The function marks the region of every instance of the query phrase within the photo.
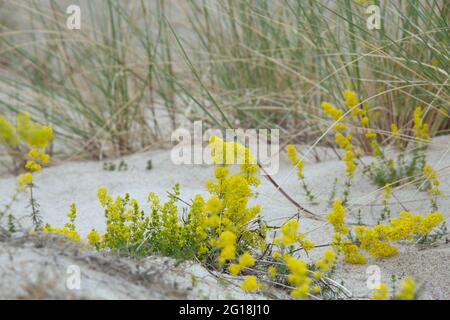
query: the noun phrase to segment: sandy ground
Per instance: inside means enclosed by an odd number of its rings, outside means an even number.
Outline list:
[[[138,260],[133,260],[119,257],[111,253],[100,253],[92,251],[59,235],[41,235],[26,236],[0,241],[0,273],[2,280],[0,284],[0,299],[171,299],[257,299],[261,296],[244,292],[240,289],[236,280],[221,276],[220,278],[199,265],[191,262],[186,262],[179,264],[173,259],[153,256]]]
[[[103,212],[96,198],[97,188],[102,185],[106,186],[112,195],[122,195],[127,192],[144,206],[147,195],[151,190],[166,200],[167,192],[176,182],[180,182],[182,198],[188,202],[197,192],[206,195],[204,184],[205,180],[212,177],[213,168],[208,165],[174,165],[170,159],[170,150],[155,150],[123,158],[129,169],[123,172],[103,171],[103,162],[71,162],[45,169],[35,177],[35,181],[39,188],[35,191],[44,220],[54,226],[62,226],[66,221],[66,213],[71,203],[76,203],[78,208],[77,228],[84,237],[92,227],[100,231],[105,229]],[[337,271],[337,277],[358,297],[367,296],[370,292],[366,284],[367,279],[366,268],[370,265],[376,265],[380,267],[382,279],[388,282],[393,274],[402,279],[407,274],[415,277],[420,286],[419,297],[425,299],[439,299],[450,298],[450,244],[444,242],[433,248],[422,250],[411,244],[401,244],[398,256],[382,260],[370,260],[367,266],[355,266],[340,264]],[[318,205],[306,205],[311,211],[324,216],[328,212],[327,203],[334,178],[338,178],[338,197],[345,177],[344,166],[329,149],[318,149],[323,161],[319,163],[308,162],[303,172],[317,199]],[[352,188],[350,206],[346,214],[347,222],[355,222],[359,210],[363,223],[372,224],[379,218],[381,192],[364,176],[357,174]],[[446,218],[447,225],[450,221],[450,167],[450,135],[434,139],[428,151],[428,162],[439,172],[443,194],[439,201],[439,208]],[[267,221],[276,224],[297,213],[296,209],[263,177],[256,201],[263,206],[262,214]],[[430,202],[426,193],[418,191],[414,185],[410,185],[394,190],[395,199],[391,201],[391,210],[395,215],[405,208],[414,212],[425,214],[430,211]],[[281,155],[279,172],[273,177],[301,203],[306,203],[301,187],[285,156]],[[317,244],[329,243],[331,234],[331,227],[322,222],[301,218],[301,231],[306,233]],[[7,203],[12,196],[15,185],[15,177],[7,176],[0,179],[0,205]],[[13,206],[13,213],[20,218],[23,226],[29,226],[27,199],[23,194]],[[152,160],[153,169],[149,171],[145,170],[148,160]],[[309,147],[300,147],[302,153],[307,153]],[[312,258],[322,253],[317,251]],[[370,157],[363,160],[369,162]]]

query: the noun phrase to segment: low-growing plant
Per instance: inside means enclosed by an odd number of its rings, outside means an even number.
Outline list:
[[[399,300],[415,300],[417,293],[416,283],[412,277],[408,276],[400,283],[400,288],[397,292],[395,289],[395,282],[396,278],[394,274],[393,279],[393,286],[392,290],[394,293],[393,298]],[[389,288],[387,284],[383,283],[379,283],[373,290],[371,298],[373,300],[389,300],[392,298],[389,292]]]
[[[254,197],[255,189],[260,183],[258,176],[259,168],[249,150],[236,142],[226,142],[217,137],[211,137],[212,161],[216,167],[214,172],[215,180],[206,180],[206,188],[209,193],[208,199],[198,194],[190,203],[181,199],[180,187],[177,183],[164,204],[155,193],[150,193],[147,200],[150,209],[148,213],[128,194],[114,199],[103,186],[98,189],[98,199],[105,211],[106,231],[102,234],[93,229],[87,236],[88,243],[100,250],[105,249],[136,257],[154,254],[164,255],[183,260],[197,260],[209,268],[238,277],[243,277],[241,288],[247,291],[261,290],[269,285],[288,291],[295,298],[327,299],[352,296],[349,291],[332,279],[338,258],[342,257],[345,262],[356,264],[367,263],[367,254],[379,259],[397,254],[396,242],[402,240],[418,242],[425,238],[432,239],[432,232],[443,220],[443,215],[437,211],[424,216],[403,211],[399,217],[373,227],[358,225],[351,228],[344,222],[345,209],[341,200],[334,200],[333,208],[325,218],[334,228],[333,239],[320,259],[307,261],[308,252],[324,245],[317,246],[301,232],[298,218],[293,218],[279,226],[272,226],[266,223],[260,213],[261,207],[257,205],[249,206],[249,201]],[[74,239],[80,238],[75,229],[76,208],[73,204],[69,216],[70,222],[60,229],[47,225],[43,231],[63,233]],[[239,170],[234,172],[235,165],[230,165],[229,155],[239,163]],[[180,202],[188,206],[181,211]],[[397,298],[412,298],[406,294]],[[384,292],[379,292],[379,296],[385,297]]]
[[[389,186],[397,186],[408,182],[412,182],[426,190],[433,196],[432,203],[433,210],[438,210],[437,197],[440,193],[439,187],[439,180],[436,173],[426,161],[426,149],[429,138],[428,130],[429,126],[423,120],[424,116],[420,105],[415,110],[413,120],[414,138],[411,145],[404,146],[401,139],[401,132],[394,123],[391,127],[390,136],[394,138],[398,151],[395,159],[386,155],[378,142],[379,136],[371,129],[370,124],[372,114],[367,103],[361,103],[357,93],[346,89],[343,93],[345,100],[343,104],[346,108],[338,108],[327,102],[322,103],[323,112],[335,120],[331,128],[335,131],[335,140],[338,146],[345,151],[342,158],[346,166],[347,177],[343,194],[343,204],[347,203],[354,171],[360,163],[363,171],[375,184],[381,187]],[[376,159],[368,164],[361,160],[364,150]]]
[[[50,156],[44,151],[53,139],[53,132],[52,128],[40,124],[32,120],[28,113],[18,113],[15,124],[10,123],[6,117],[0,115],[0,144],[6,151],[10,158],[15,171],[20,171],[25,170],[26,172],[19,175],[17,180],[18,184],[17,191],[13,198],[13,202],[17,197],[17,192],[29,190],[29,205],[31,209],[31,219],[36,229],[41,229],[42,225],[42,221],[39,210],[39,205],[34,196],[33,172],[37,172],[41,170],[42,166],[48,164]],[[8,215],[8,220],[9,230],[15,230],[12,215]],[[12,204],[12,202],[6,206],[4,211],[0,216],[0,218],[8,211]]]

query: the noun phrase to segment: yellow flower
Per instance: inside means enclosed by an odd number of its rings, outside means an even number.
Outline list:
[[[241,284],[241,288],[245,291],[253,291],[258,289],[262,286],[257,282],[257,280],[255,276],[246,276],[244,279],[243,283]]]
[[[34,160],[38,160],[42,162],[43,164],[47,164],[49,161],[49,155],[43,152],[39,151],[35,149],[31,149],[28,154],[28,158],[29,157]]]
[[[206,202],[205,207],[206,211],[212,214],[216,215],[222,210],[223,206],[222,201],[215,195],[214,195]]]
[[[41,170],[41,166],[37,163],[32,160],[28,160],[25,165],[25,168],[30,171],[35,172],[37,172]]]
[[[373,292],[371,298],[373,300],[389,300],[389,291],[388,286],[384,283],[379,283],[373,290]]]
[[[348,229],[344,224],[344,218],[345,212],[344,208],[342,204],[342,200],[338,199],[337,198],[334,202],[332,210],[327,214],[326,218],[330,224],[334,225],[335,232],[340,233],[344,235],[348,234],[349,230]]]
[[[17,137],[15,128],[7,119],[7,118],[2,115],[0,115],[0,141],[2,140],[7,144],[11,146],[15,146],[18,142],[18,137]]]
[[[279,252],[276,251],[272,253],[272,258],[274,259],[278,259],[282,257],[282,254]]]
[[[51,127],[43,126],[33,121],[29,113],[19,113],[17,116],[17,132],[21,140],[26,142],[29,146],[44,149],[53,138],[53,131]]]
[[[88,233],[87,237],[88,243],[93,246],[97,245],[100,241],[100,236],[95,229],[93,229]]]
[[[406,300],[413,300],[415,299],[415,295],[416,287],[414,279],[412,277],[408,276],[405,280],[401,282],[401,289],[395,295],[397,299]]]
[[[362,118],[361,118],[360,122],[362,126],[367,126],[369,122],[369,118],[366,116]]]
[[[307,252],[314,248],[315,246],[315,244],[311,241],[307,239],[303,240],[302,244],[302,248]]]
[[[322,259],[318,259],[315,263],[316,266],[320,271],[324,272],[328,270],[334,265],[335,261],[335,254],[333,250],[327,249],[324,253]],[[322,273],[318,271],[317,275],[315,272],[312,276],[316,278],[318,276],[322,277]]]
[[[288,157],[290,160],[291,164],[297,168],[297,176],[299,177],[303,177],[303,174],[302,174],[304,166],[304,163],[302,158],[298,157],[298,154],[295,148],[292,144],[289,144],[287,147],[287,153]]]
[[[427,140],[429,137],[428,132],[429,126],[428,124],[423,122],[423,117],[422,110],[420,106],[417,106],[414,112],[414,118],[413,116],[415,134],[417,138]]]
[[[243,267],[250,267],[254,265],[255,261],[255,259],[248,253],[244,253],[244,254],[240,256],[239,261],[239,265],[241,265]]]
[[[345,105],[350,108],[352,108],[358,105],[359,103],[358,97],[356,93],[354,91],[350,90],[345,90],[343,93],[345,100]]]
[[[345,163],[346,165],[346,169],[347,175],[351,177],[356,169],[356,164],[354,160],[355,159],[355,155],[353,151],[351,150],[346,150],[346,151],[342,159]]]
[[[306,297],[309,292],[309,286],[306,284],[304,284],[291,291],[291,296],[293,297],[302,299]]]
[[[428,234],[444,220],[444,217],[442,213],[438,212],[433,212],[435,213],[430,213],[423,218],[420,222],[418,228],[418,232],[422,234]]]
[[[339,132],[338,131],[335,135],[335,139],[337,144],[343,149],[348,150],[352,149],[351,141],[352,137],[349,133],[345,137]]]
[[[231,264],[228,269],[230,273],[234,276],[236,276],[241,272],[242,268],[243,267],[239,264]]]
[[[80,240],[80,236],[79,235],[76,231],[66,227],[62,228],[54,228],[47,224],[44,228],[43,231],[46,233],[57,233],[62,234],[71,239],[79,241]]]
[[[24,187],[32,184],[33,182],[33,176],[30,172],[22,174],[18,177],[18,184],[22,187]]]
[[[277,269],[273,266],[269,266],[267,270],[268,273],[270,278],[273,279],[275,279],[277,275]]]
[[[343,113],[343,111],[342,109],[338,109],[329,103],[327,102],[322,102],[322,106],[324,113],[328,115],[335,120],[339,120]]]
[[[109,203],[112,199],[108,196],[108,191],[107,191],[106,187],[102,186],[98,188],[97,196],[103,208],[104,207],[107,205],[108,201]]]
[[[376,139],[377,135],[373,131],[369,129],[369,130],[366,131],[365,137],[370,140]]]
[[[292,219],[288,221],[280,228],[281,233],[281,237],[277,238],[274,239],[274,243],[278,244],[289,245],[290,245],[297,241],[302,239],[303,235],[299,233],[297,233],[298,226],[298,222],[296,219]]]
[[[229,231],[224,231],[226,232],[222,232],[216,244],[216,246],[222,249],[219,257],[219,261],[222,263],[228,260],[236,258],[235,257],[236,246],[235,248],[236,235],[233,232]]]

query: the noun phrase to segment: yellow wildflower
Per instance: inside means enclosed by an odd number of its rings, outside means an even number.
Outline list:
[[[270,278],[273,279],[275,279],[277,275],[277,269],[273,266],[269,266],[267,270],[268,273]]]
[[[340,233],[344,235],[348,234],[349,230],[348,229],[344,224],[344,217],[345,213],[344,208],[342,204],[342,200],[338,199],[337,198],[334,202],[332,210],[327,214],[326,219],[334,226],[335,232]]]
[[[405,280],[401,282],[401,289],[395,295],[397,299],[406,300],[413,300],[415,299],[415,295],[416,287],[414,279],[412,277],[408,276]]]
[[[297,176],[299,177],[303,177],[303,174],[302,174],[304,166],[304,163],[302,158],[298,157],[298,154],[295,148],[292,144],[289,144],[287,147],[287,153],[288,157],[290,160],[291,164],[297,168]]]
[[[256,277],[254,276],[246,276],[244,279],[243,283],[241,284],[241,288],[245,291],[254,291],[261,287],[261,286],[257,281]]]
[[[350,108],[352,108],[358,105],[359,103],[358,97],[356,93],[354,91],[350,90],[344,90],[343,94],[345,99],[345,105]]]
[[[0,140],[2,140],[7,144],[11,146],[15,146],[18,142],[18,137],[17,137],[15,128],[7,119],[7,118],[2,115],[0,115]]]
[[[244,253],[244,254],[240,256],[239,261],[239,265],[243,266],[244,267],[250,267],[254,265],[255,261],[255,259],[248,253]]]
[[[236,258],[235,257],[236,246],[235,248],[236,235],[233,232],[229,231],[225,231],[220,234],[220,235],[218,240],[216,244],[216,246],[222,249],[219,257],[219,261],[222,263],[228,260]]]
[[[389,300],[389,291],[388,286],[384,283],[379,283],[373,290],[373,292],[371,298],[373,300]]]
[[[94,229],[93,229],[88,233],[87,237],[88,243],[93,246],[97,245],[100,241],[100,236],[96,230]]]
[[[367,126],[369,122],[369,118],[366,116],[362,118],[361,118],[360,122],[362,126]]]
[[[35,172],[36,172],[41,170],[41,166],[37,163],[32,160],[28,160],[25,165],[25,168],[30,171]]]
[[[43,164],[47,164],[49,161],[49,155],[43,152],[39,151],[35,149],[31,149],[28,154],[28,158],[29,157],[34,160],[38,160],[42,162]]]
[[[24,187],[32,184],[33,182],[33,176],[30,172],[19,175],[18,180],[18,184],[22,187]]]
[[[243,267],[239,264],[231,264],[228,269],[230,273],[234,276],[236,276],[241,272],[242,268]]]

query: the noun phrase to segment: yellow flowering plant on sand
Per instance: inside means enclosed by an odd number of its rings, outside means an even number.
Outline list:
[[[302,158],[299,156],[297,151],[293,145],[289,144],[287,147],[287,154],[290,161],[292,165],[296,168],[297,172],[297,176],[301,182],[302,183],[302,187],[304,191],[309,202],[312,204],[314,203],[314,196],[310,188],[307,183],[305,178],[303,174],[304,163]]]
[[[33,192],[34,183],[33,180],[33,173],[40,171],[43,165],[48,164],[50,156],[44,151],[53,139],[53,133],[52,128],[38,123],[32,120],[30,114],[26,113],[17,114],[15,125],[9,121],[5,116],[0,115],[0,144],[6,151],[12,161],[13,171],[17,173],[22,172],[17,179],[17,191],[19,192],[28,190],[30,198],[31,218],[35,229],[42,229],[42,222],[39,212],[39,206],[34,197]],[[13,198],[15,200],[16,194]]]
[[[428,124],[423,121],[423,114],[422,109],[419,105],[415,110],[413,120],[414,147],[412,151],[412,157],[408,159],[405,158],[405,153],[400,152],[396,162],[392,159],[387,158],[379,144],[379,136],[370,126],[371,113],[367,103],[361,103],[356,92],[349,90],[343,92],[344,100],[342,109],[334,106],[326,101],[322,103],[322,108],[324,113],[331,118],[334,122],[331,128],[336,132],[335,137],[336,143],[341,149],[345,150],[345,160],[348,174],[350,174],[356,169],[351,160],[358,159],[363,150],[368,153],[373,155],[377,158],[377,162],[374,162],[370,165],[364,167],[364,171],[368,173],[376,184],[383,186],[387,183],[396,184],[401,178],[405,177],[414,178],[422,169],[425,164],[425,156],[423,152],[429,139],[428,128]],[[402,150],[402,133],[394,122],[391,126],[391,131],[390,136],[394,139],[397,146]],[[358,149],[355,151],[351,141],[358,142]]]
[[[345,222],[345,207],[343,201],[336,199],[326,219],[334,228],[333,239],[318,259],[309,259],[309,252],[319,247],[301,232],[298,217],[289,219],[279,226],[272,226],[265,223],[260,215],[261,206],[249,204],[260,181],[258,175],[259,169],[254,157],[247,148],[235,142],[227,142],[215,136],[210,141],[212,160],[215,166],[213,180],[206,180],[207,197],[198,194],[189,202],[182,199],[179,184],[175,185],[166,202],[162,202],[156,194],[149,193],[147,201],[148,210],[143,209],[129,194],[113,198],[105,187],[99,187],[97,195],[99,202],[105,212],[106,228],[102,234],[92,228],[87,237],[87,243],[100,250],[113,250],[128,256],[144,256],[155,254],[168,256],[183,260],[194,259],[213,269],[241,279],[241,288],[245,291],[265,290],[268,284],[285,289],[295,299],[315,298],[325,299],[349,296],[346,289],[332,280],[338,258],[342,256],[345,262],[355,264],[365,264],[369,256],[379,259],[397,254],[396,241],[416,241],[429,236],[443,220],[443,215],[435,211],[424,216],[404,211],[396,218],[390,218],[387,223],[370,227],[362,225],[350,227]],[[45,226],[44,231],[62,233],[73,239],[79,239],[75,226],[76,209],[73,205],[69,214],[69,221],[62,229]],[[350,136],[337,135],[337,140],[343,149],[352,150]],[[374,294],[375,299],[385,299],[387,294],[383,285]],[[291,158],[298,160],[296,151],[290,147]],[[385,200],[390,196],[390,186],[386,186]],[[430,172],[430,179],[435,177]]]
[[[254,196],[253,188],[260,184],[256,174],[260,168],[253,162],[254,158],[248,149],[239,144],[226,142],[217,137],[213,137],[210,142],[213,162],[216,166],[214,173],[215,179],[206,181],[206,188],[210,195],[207,199],[200,195],[196,195],[190,204],[180,199],[180,187],[177,183],[169,195],[169,200],[163,204],[156,194],[150,193],[147,201],[151,211],[146,214],[137,201],[128,196],[112,198],[105,187],[100,187],[98,191],[98,200],[105,211],[106,223],[106,233],[100,234],[94,229],[88,235],[89,243],[100,249],[106,248],[140,256],[151,254],[160,254],[183,259],[196,258],[202,261],[215,264],[220,268],[229,267],[231,273],[238,274],[243,269],[252,265],[252,257],[249,252],[262,251],[265,247],[265,227],[259,217],[260,205],[248,206],[249,199]],[[232,173],[228,161],[234,156],[235,162],[240,162],[238,173]],[[180,218],[180,202],[190,206]],[[236,264],[227,265],[236,259]]]
[[[416,290],[417,292],[416,284],[414,280],[411,276],[407,276],[400,284],[400,289],[394,293],[393,298],[397,300],[412,300],[416,299]],[[384,283],[380,283],[372,290],[371,300],[389,300],[392,298],[390,294],[388,285]]]
[[[42,164],[47,164],[49,160],[49,156],[43,151],[53,139],[53,133],[52,128],[38,123],[32,120],[29,113],[20,113],[17,114],[15,123],[10,122],[5,116],[0,114],[0,146],[4,149],[11,159],[11,171],[17,173],[22,172],[24,168],[30,171],[39,171]]]
[[[386,141],[394,140],[398,150],[396,158],[388,157],[379,143],[381,137],[370,127],[372,115],[367,103],[361,103],[356,92],[346,89],[343,93],[344,99],[343,104],[345,108],[338,108],[327,102],[322,103],[323,112],[334,121],[331,129],[335,131],[335,141],[338,147],[343,150],[341,159],[345,163],[347,176],[342,198],[344,206],[347,202],[350,190],[352,177],[359,164],[362,166],[362,173],[367,175],[375,184],[381,187],[394,187],[409,182],[413,182],[423,190],[427,190],[431,197],[431,207],[433,211],[438,211],[437,199],[440,194],[438,177],[436,171],[426,162],[426,149],[429,138],[429,125],[423,121],[424,115],[421,107],[417,106],[414,112],[412,121],[413,126],[410,131],[413,138],[408,149],[404,148],[405,144],[402,138],[405,134],[394,122],[391,126],[391,131]],[[360,159],[364,151],[374,156],[375,160],[367,164]],[[390,216],[388,210],[384,210],[381,215],[381,222]]]
[[[345,225],[344,220],[345,212],[342,203],[339,199],[334,202],[333,209],[327,214],[327,220],[334,228],[334,233],[332,245],[338,253],[343,253],[345,262],[356,264],[365,264],[368,258],[362,253],[365,252],[371,256],[379,259],[392,256],[397,254],[398,249],[393,243],[401,240],[414,241],[420,240],[430,236],[430,233],[444,221],[444,216],[439,212],[431,212],[424,216],[405,211],[401,212],[398,218],[391,219],[387,224],[378,224],[373,227],[361,226],[354,226],[352,230]]]

